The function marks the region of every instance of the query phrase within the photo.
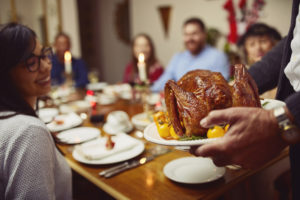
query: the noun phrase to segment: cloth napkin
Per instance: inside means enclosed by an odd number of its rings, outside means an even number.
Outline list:
[[[70,114],[59,115],[54,118],[57,119],[64,121],[63,122],[65,123],[61,124],[56,124],[56,122],[54,121],[48,124],[47,125],[48,129],[52,132],[57,132],[68,129],[72,128],[81,124],[82,122],[82,118],[81,120],[80,116],[75,113],[68,113]]]
[[[112,136],[112,140],[115,144],[113,149],[107,150],[106,147],[107,138],[105,137],[99,138],[92,141],[88,142],[78,145],[75,146],[75,150],[76,150],[78,154],[89,160],[99,160],[118,153],[126,151],[132,148],[138,144],[140,142],[135,139],[123,133],[121,133],[114,136]]]

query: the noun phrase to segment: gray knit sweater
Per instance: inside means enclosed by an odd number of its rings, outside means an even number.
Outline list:
[[[44,123],[37,118],[24,115],[17,115],[9,118],[0,120],[0,200],[9,199],[40,199],[44,200],[53,199],[61,199],[65,200],[72,199],[71,171],[64,158],[58,151],[51,136]],[[1,117],[10,113],[5,112],[0,112]]]

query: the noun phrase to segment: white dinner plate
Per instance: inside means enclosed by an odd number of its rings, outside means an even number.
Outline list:
[[[42,108],[44,109],[39,109],[38,111],[38,115],[41,120],[45,123],[50,123],[59,112],[58,109],[54,108]]]
[[[91,160],[87,159],[79,153],[77,152],[76,147],[72,154],[73,158],[78,161],[82,163],[94,165],[114,164],[115,163],[121,162],[135,157],[139,155],[144,151],[145,147],[143,142],[134,138],[130,136],[126,135],[137,142],[137,145],[136,145],[132,148],[125,151],[120,152],[98,160]]]
[[[176,182],[182,183],[193,184],[207,183],[218,179],[222,177],[225,173],[225,167],[216,167],[210,158],[196,157],[185,157],[183,158],[177,159],[170,162],[165,165],[163,171],[166,177]]]
[[[264,109],[269,110],[273,109],[278,107],[285,106],[285,102],[279,100],[271,99],[263,99],[265,100],[261,100],[261,104]]]
[[[220,138],[211,138],[194,140],[188,141],[172,140],[168,140],[161,138],[157,130],[155,123],[152,123],[146,127],[144,131],[144,138],[149,141],[158,144],[172,146],[196,146],[205,144],[216,140]],[[260,101],[263,108],[269,110],[269,109],[273,109],[280,106],[284,106],[286,104],[283,102],[278,100],[270,99],[265,99]]]
[[[78,126],[82,123],[82,118],[81,120],[80,116],[75,113],[68,113],[70,114],[59,115],[55,117],[54,121],[50,122],[52,123],[47,124],[48,129],[52,132],[57,132],[69,129]],[[63,122],[60,124],[59,125],[56,121],[58,120]]]
[[[162,145],[173,146],[197,146],[217,140],[218,138],[201,139],[195,140],[186,141],[174,140],[168,140],[161,138],[157,130],[157,128],[154,122],[153,122],[145,128],[144,133],[144,138],[150,142]]]
[[[101,132],[100,131],[99,129],[91,127],[77,127],[79,128],[75,128],[60,132],[56,137],[62,142],[68,144],[76,144],[88,141],[95,138],[99,136]]]
[[[134,115],[131,119],[132,123],[137,129],[143,131],[150,123],[151,125],[151,121],[148,118],[147,113],[140,113],[136,115]]]

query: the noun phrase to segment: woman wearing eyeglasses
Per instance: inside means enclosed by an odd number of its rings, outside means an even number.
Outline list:
[[[57,150],[51,136],[44,123],[38,119],[35,110],[36,101],[39,96],[47,94],[50,90],[51,85],[50,80],[51,60],[52,52],[50,48],[44,48],[36,38],[36,34],[29,28],[20,24],[10,23],[0,29],[0,136],[0,199],[72,199],[71,171],[63,157]]]

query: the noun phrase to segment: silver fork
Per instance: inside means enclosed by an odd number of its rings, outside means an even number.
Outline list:
[[[118,168],[115,170],[105,174],[104,176],[105,178],[109,178],[118,174],[129,169],[131,169],[137,167],[141,165],[143,165],[148,162],[153,160],[154,158],[154,156],[149,156],[147,157],[143,157],[140,159],[131,161],[128,165],[124,166],[125,167]]]
[[[100,176],[104,176],[106,174],[111,173],[111,172],[120,168],[121,168],[125,167],[129,165],[129,161],[127,161],[125,162],[120,164],[105,170],[101,171],[99,174]]]

